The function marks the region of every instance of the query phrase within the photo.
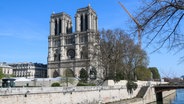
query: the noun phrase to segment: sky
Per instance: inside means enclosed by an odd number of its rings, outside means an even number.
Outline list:
[[[96,12],[98,16],[98,24],[99,30],[103,28],[106,29],[111,29],[120,28],[124,30],[128,33],[131,32],[129,28],[133,23],[129,17],[126,13],[120,6],[117,1],[119,1],[124,4],[124,6],[128,9],[130,13],[134,14],[138,8],[141,3],[141,0],[132,0],[134,1],[128,0],[0,0],[0,62],[14,63],[21,62],[34,62],[47,64],[48,46],[48,38],[50,30],[50,25],[49,23],[50,19],[50,15],[53,13],[65,12],[71,16],[73,25],[73,28],[75,28],[75,21],[74,19],[77,9],[85,7],[89,4]],[[180,53],[176,54],[173,51],[169,52],[163,48],[157,52],[151,53],[155,47],[145,48],[149,58],[150,64],[149,62],[149,67],[157,67],[163,78],[164,77],[179,77],[184,74],[184,63],[179,63],[179,58],[184,54]]]

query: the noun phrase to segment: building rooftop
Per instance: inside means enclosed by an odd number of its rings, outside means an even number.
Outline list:
[[[86,7],[77,9],[77,12],[89,11],[90,9],[93,13],[97,14],[96,13],[92,8],[90,5],[90,4]]]

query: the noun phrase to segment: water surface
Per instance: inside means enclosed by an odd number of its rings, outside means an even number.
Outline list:
[[[161,102],[157,102],[151,103],[149,104],[184,104],[184,89],[178,89],[175,91],[177,92],[168,96],[163,99],[163,103]]]

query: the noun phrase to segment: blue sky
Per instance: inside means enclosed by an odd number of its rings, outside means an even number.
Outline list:
[[[74,23],[75,23],[74,18],[76,11],[79,8],[86,7],[89,3],[96,12],[98,16],[98,25],[99,29],[103,28],[108,29],[120,28],[125,30],[125,31],[129,32],[129,26],[133,23],[128,16],[120,6],[117,0],[1,0],[0,3],[0,49],[0,62],[16,63],[17,62],[32,62],[47,63],[48,45],[49,28],[49,24],[50,16],[52,12],[58,13],[59,12],[66,12],[72,17],[73,21],[73,27],[75,26]],[[150,54],[154,47],[149,48],[151,49],[146,48],[150,61],[150,65],[148,66],[153,66],[158,68],[160,73],[164,76],[168,76],[172,77],[184,75],[184,67],[183,63],[179,65],[179,57],[182,56],[182,52],[174,56],[174,52],[168,52],[164,49],[161,49],[160,51]],[[132,1],[128,0],[119,0],[123,3],[132,14],[134,14],[140,4],[140,0],[136,0]]]

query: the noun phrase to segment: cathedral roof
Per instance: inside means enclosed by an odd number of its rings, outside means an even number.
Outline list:
[[[71,19],[70,15],[64,12],[59,12],[61,13],[52,13],[51,17],[57,17],[66,16],[66,17]]]
[[[80,12],[91,11],[96,14],[96,13],[92,8],[90,5],[90,4],[86,7],[77,9],[77,12]]]

